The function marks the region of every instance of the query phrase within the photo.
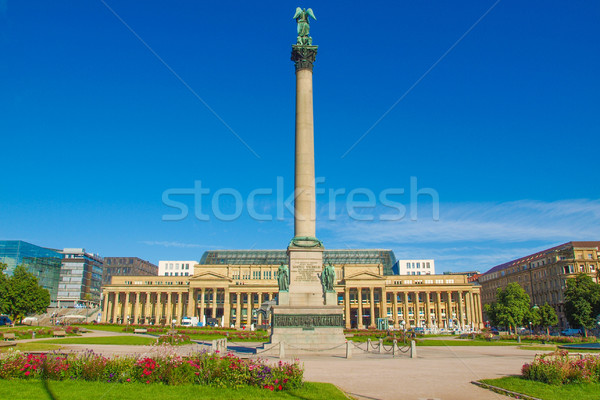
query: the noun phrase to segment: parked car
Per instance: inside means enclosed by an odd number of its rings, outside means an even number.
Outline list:
[[[561,331],[561,335],[564,336],[577,336],[581,335],[581,331],[578,329],[568,329]]]
[[[2,315],[1,317],[0,315],[0,326],[12,326],[13,324],[12,320],[7,316],[6,315]]]

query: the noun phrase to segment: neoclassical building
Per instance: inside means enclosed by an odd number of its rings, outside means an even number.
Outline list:
[[[206,252],[190,276],[113,276],[111,283],[103,287],[103,307],[102,318],[103,322],[147,324],[166,324],[175,319],[179,324],[182,317],[198,317],[201,322],[216,317],[220,325],[238,327],[250,324],[269,324],[257,310],[264,301],[276,299],[278,292],[276,276],[280,262],[288,263],[286,250],[220,250]],[[455,275],[392,275],[392,268],[396,261],[392,250],[364,250],[324,250],[324,262],[331,262],[335,268],[338,305],[344,307],[345,328],[375,327],[378,318],[387,318],[389,325],[398,329],[403,327],[478,328],[482,326],[480,286],[467,281],[467,276]]]
[[[569,278],[573,278],[580,273],[585,273],[591,276],[594,281],[599,282],[598,276],[600,253],[600,241],[572,241],[495,266],[478,278],[482,291],[482,304],[489,304],[496,301],[497,289],[506,287],[509,283],[516,282],[529,294],[531,306],[547,303],[555,308],[559,321],[560,327],[565,328],[569,326],[564,312],[564,292]]]

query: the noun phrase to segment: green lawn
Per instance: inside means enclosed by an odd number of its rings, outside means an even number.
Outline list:
[[[50,351],[59,350],[63,347],[55,344],[46,344],[46,341],[41,341],[39,342],[35,342],[19,343],[15,346],[8,347],[4,347],[0,348],[0,352],[6,352],[10,349],[17,350],[24,352],[37,351]]]
[[[558,347],[554,346],[545,346],[541,345],[537,346],[533,345],[525,345],[517,347],[520,349],[525,350],[545,351],[548,352],[556,351]]]
[[[460,339],[450,340],[438,340],[425,339],[416,341],[418,346],[515,346],[517,343],[508,343],[501,341],[496,341],[476,340],[464,340]]]
[[[596,400],[600,398],[600,384],[570,384],[559,386],[551,385],[534,381],[526,380],[516,376],[493,379],[489,379],[481,380],[480,382],[492,385],[516,392],[539,398],[545,400],[563,400],[567,399],[588,400]]]
[[[156,338],[141,336],[109,336],[107,337],[85,337],[71,338],[44,340],[43,343],[72,344],[87,344],[110,345],[150,345],[156,343]]]
[[[132,383],[126,384],[77,381],[49,381],[48,386],[56,398],[63,400],[77,400],[85,398],[98,399],[102,398],[107,399],[137,400],[147,398],[155,400],[206,399],[232,399],[247,400],[270,399],[340,400],[348,398],[333,385],[324,383],[306,383],[303,388],[291,391],[279,392],[271,392],[270,390],[248,387],[241,389],[233,389],[215,388],[195,385],[175,386],[168,386],[157,384],[146,385],[138,383]],[[0,398],[14,400],[51,399],[40,381],[26,380],[0,381]]]

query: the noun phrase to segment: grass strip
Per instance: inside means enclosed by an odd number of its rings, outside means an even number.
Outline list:
[[[567,399],[590,400],[598,400],[600,391],[600,384],[594,383],[567,384],[565,385],[550,385],[545,383],[527,380],[517,376],[512,376],[495,379],[484,379],[479,382],[491,385],[505,389],[514,392],[520,393],[537,398],[545,400],[562,400]]]
[[[302,388],[294,390],[278,392],[254,387],[246,387],[238,389],[218,388],[196,385],[168,386],[159,384],[121,383],[111,383],[76,381],[49,381],[47,385],[56,398],[63,400],[77,400],[85,398],[98,399],[102,398],[109,399],[136,400],[147,398],[155,400],[168,400],[193,399],[197,400],[210,399],[256,400],[263,399],[295,399],[318,400],[338,400],[347,399],[344,393],[331,384],[306,382]],[[51,399],[40,380],[2,380],[0,384],[0,398],[14,400]]]
[[[82,337],[72,338],[56,339],[44,340],[43,343],[70,344],[86,344],[109,345],[152,345],[158,340],[155,338],[143,336],[127,336],[122,336],[92,337]]]

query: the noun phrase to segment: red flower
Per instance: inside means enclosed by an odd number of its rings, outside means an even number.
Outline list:
[[[30,375],[30,371],[26,371],[25,373],[25,377],[26,376]]]
[[[282,385],[279,385],[278,387],[278,391],[279,389],[280,391],[283,389]]]

